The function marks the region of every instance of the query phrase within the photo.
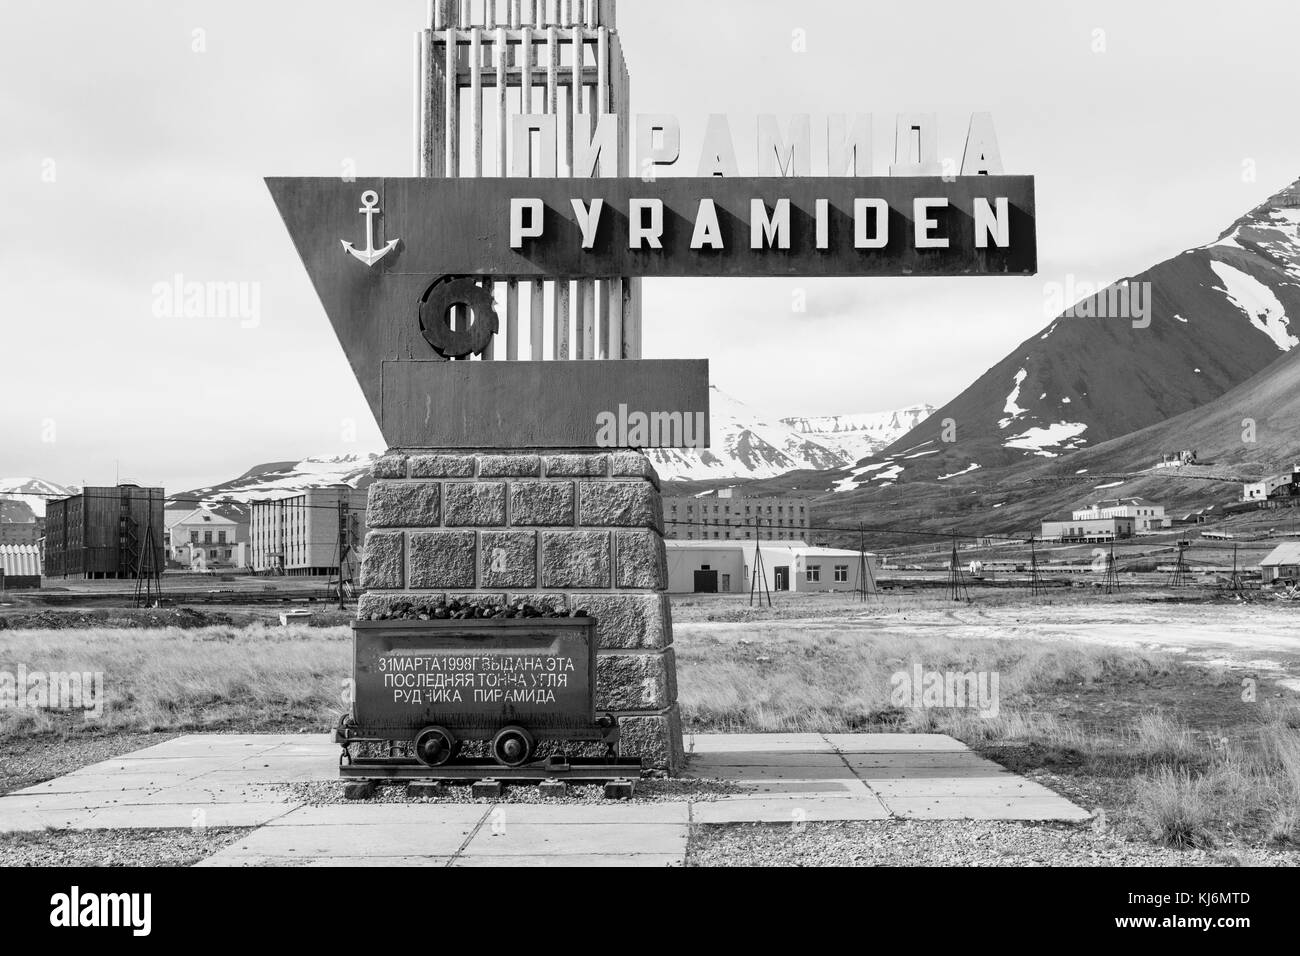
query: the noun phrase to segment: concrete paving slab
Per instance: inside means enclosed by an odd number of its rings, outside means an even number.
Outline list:
[[[0,804],[0,833],[27,832],[37,832],[48,829],[76,829],[83,828],[79,825],[89,819],[90,811],[82,809],[9,809]]]
[[[895,815],[910,819],[954,819],[1052,821],[1079,822],[1090,818],[1091,813],[1056,795],[1050,798],[1030,797],[883,797],[885,804]]]
[[[689,829],[686,825],[658,824],[507,824],[495,832],[488,824],[478,830],[465,848],[464,856],[499,856],[520,857],[537,856],[559,857],[577,855],[670,854],[684,859]]]
[[[528,868],[555,867],[573,868],[580,867],[669,867],[684,865],[684,856],[671,853],[665,854],[639,853],[635,854],[586,854],[515,856],[463,856],[455,858],[451,864],[454,867],[524,867]]]
[[[796,752],[775,752],[767,753],[755,750],[698,753],[687,760],[687,774],[701,776],[698,768],[727,766],[746,767],[810,767],[841,768],[845,766],[844,758],[834,753]]]
[[[850,767],[863,772],[874,769],[888,769],[892,768],[921,769],[934,768],[960,770],[964,768],[975,770],[983,770],[991,766],[1002,769],[1000,765],[985,759],[971,752],[919,752],[910,754],[904,753],[845,753],[842,758]]]
[[[242,861],[250,857],[280,861],[286,859],[397,857],[448,857],[454,855],[473,830],[474,825],[419,826],[402,823],[359,826],[348,824],[327,824],[296,826],[264,826],[223,849],[208,860],[223,865],[242,865]]]
[[[491,809],[491,805],[440,803],[412,804],[375,804],[353,803],[312,806],[302,806],[271,822],[269,826],[332,826],[337,825],[358,826],[391,825],[416,827],[451,826],[471,828],[484,819]]]
[[[333,867],[398,868],[446,868],[453,859],[449,856],[439,857],[402,856],[335,857],[321,856],[298,858],[279,856],[260,856],[255,853],[225,856],[223,851],[196,864],[197,867],[278,867],[327,868]]]
[[[160,789],[169,783],[182,782],[187,783],[192,778],[187,774],[173,780],[160,773],[140,774],[113,774],[79,773],[70,774],[16,791],[13,795],[46,794],[59,794]]]
[[[697,802],[692,805],[692,821],[698,824],[756,823],[782,823],[789,824],[830,821],[883,820],[891,816],[879,800],[867,794],[867,797],[815,800],[792,798],[771,799],[732,799],[710,802]]]
[[[289,803],[234,803],[202,805],[188,804],[160,804],[105,807],[84,812],[88,815],[76,822],[75,829],[185,829],[193,827],[255,827],[262,826],[296,808],[299,804]]]
[[[855,779],[855,773],[839,758],[814,765],[781,763],[769,764],[754,763],[748,764],[712,763],[711,758],[698,758],[691,763],[688,773],[690,777],[743,781],[758,781],[767,782],[793,780],[807,780],[830,781]]]
[[[0,796],[0,812],[24,810],[44,810],[55,811],[87,809],[118,805],[131,805],[150,802],[150,798],[158,792],[153,789],[137,789],[133,790],[115,790],[38,793],[19,793]]]
[[[690,804],[683,801],[654,803],[554,804],[507,804],[496,807],[491,818],[503,820],[506,826],[517,824],[687,824],[690,820]]]
[[[971,752],[966,745],[950,736],[941,734],[828,734],[823,737],[831,747],[846,754],[859,753]]]
[[[1038,784],[1013,774],[1003,773],[989,776],[953,778],[947,777],[898,780],[871,780],[868,786],[885,800],[894,797],[907,798],[914,797],[988,797],[1015,798],[1034,797],[1047,799],[1057,796],[1054,792]]]
[[[834,752],[823,735],[819,734],[720,734],[688,735],[685,742],[688,753],[700,754],[713,753],[734,753],[752,751],[768,754],[791,752],[818,753],[824,754]]]

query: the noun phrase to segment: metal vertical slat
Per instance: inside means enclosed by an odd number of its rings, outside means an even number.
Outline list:
[[[482,61],[482,30],[477,26],[471,26],[470,31],[470,54],[469,61],[470,83],[470,109],[472,136],[471,176],[477,178],[482,176],[483,156],[483,106],[481,65]]]
[[[579,7],[572,12],[569,40],[571,49],[569,111],[569,134],[566,138],[566,149],[570,177],[577,177],[576,161],[578,140],[587,117],[584,111],[585,93],[583,83],[584,52],[582,27],[577,23],[581,13],[581,0],[572,0]],[[595,317],[591,314],[595,299],[592,279],[576,279],[572,304],[573,312],[574,358],[581,360],[592,359],[591,338],[588,329]]]
[[[567,281],[557,279],[552,284],[553,306],[553,359],[568,360],[568,331],[569,297]],[[557,24],[553,20],[547,27],[547,69],[546,112],[559,118],[559,36]],[[559,8],[559,0],[556,0],[556,19],[561,18],[562,12]]]
[[[449,23],[445,36],[445,76],[446,80],[445,97],[445,175],[449,177],[459,176],[459,128],[460,124],[459,107],[459,97],[460,85],[458,63],[458,32],[455,23]]]

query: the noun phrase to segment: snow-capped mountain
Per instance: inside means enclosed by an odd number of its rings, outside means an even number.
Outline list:
[[[1024,342],[958,396],[883,451],[859,461],[854,469],[835,477],[839,490],[900,482],[948,480],[979,469],[987,471],[1026,462],[1058,458],[1166,420],[1211,402],[1251,378],[1300,343],[1300,185],[1298,181],[1257,206],[1208,244],[1179,254],[1137,275],[1081,297],[1072,277],[1041,276],[1047,288],[1056,290],[1062,311],[1043,331]]]
[[[899,411],[814,418],[778,418],[766,416],[713,386],[710,393],[711,447],[705,450],[658,449],[648,452],[662,480],[701,480],[775,477],[796,470],[824,470],[840,468],[887,444],[921,419],[923,406]]]
[[[933,406],[923,404],[900,409],[895,411],[819,417],[791,417],[780,420],[783,424],[827,447],[837,449],[850,461],[855,462],[886,447],[902,435],[919,425],[935,411]]]
[[[775,477],[791,471],[841,469],[893,440],[928,414],[929,406],[917,406],[899,411],[814,418],[779,418],[765,416],[715,388],[711,392],[711,448],[701,451],[678,449],[656,449],[648,452],[662,480],[728,480]],[[335,457],[316,457],[294,462],[274,462],[257,465],[232,480],[172,495],[170,500],[176,507],[201,503],[234,502],[240,503],[284,497],[309,489],[344,484],[358,489],[369,486],[371,467],[378,453]]]
[[[366,488],[371,480],[371,467],[378,454],[364,454],[327,457],[314,457],[295,462],[274,462],[257,465],[232,480],[174,495],[170,501],[187,504],[225,501],[247,503],[254,501],[283,498],[312,488],[323,488],[342,484],[355,488]]]
[[[77,489],[36,478],[21,477],[17,478],[0,478],[0,523],[26,523],[45,516],[46,504],[52,498],[65,497],[76,493]]]

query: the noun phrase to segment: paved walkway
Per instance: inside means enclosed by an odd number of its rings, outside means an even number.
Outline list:
[[[278,783],[337,780],[338,747],[323,736],[201,735],[182,737],[0,797],[0,831],[56,829],[182,828],[197,826],[244,826],[257,829],[199,865],[626,865],[671,865],[683,862],[690,824],[758,822],[777,823],[904,818],[1081,821],[1089,814],[1046,788],[1008,772],[947,735],[800,735],[711,735],[694,737],[688,776],[733,781],[742,791],[707,800],[589,804],[349,804],[310,806],[288,799]]]

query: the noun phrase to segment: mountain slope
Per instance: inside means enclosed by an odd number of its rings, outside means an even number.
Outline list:
[[[221,500],[245,503],[253,501],[288,497],[311,488],[322,488],[342,484],[361,489],[370,485],[372,463],[379,456],[370,454],[312,458],[294,462],[274,462],[257,465],[238,477],[225,482],[171,496],[170,501],[191,503],[195,501],[210,502]]]
[[[1300,186],[1294,183],[1242,217],[1212,243],[1181,254],[1087,298],[1016,349],[945,406],[878,455],[869,457],[838,478],[837,489],[921,480],[930,481],[1062,455],[1133,432],[1210,402],[1262,371],[1300,340]],[[1122,289],[1135,283],[1150,283],[1150,327],[1135,328],[1133,317],[1089,317],[1112,314]]]
[[[75,489],[36,478],[21,477],[17,478],[0,478],[0,523],[28,523],[45,516],[46,504],[51,498],[64,497],[76,493]]]
[[[847,461],[855,462],[888,446],[899,437],[919,425],[935,411],[933,406],[924,404],[887,412],[829,416],[809,418],[795,417],[781,419],[782,424],[816,441],[823,446],[839,451]]]
[[[655,449],[647,452],[664,481],[698,481],[769,478],[797,470],[822,471],[841,468],[888,444],[922,418],[924,406],[896,411],[814,419],[796,418],[774,419],[766,416],[714,387],[710,391],[711,447],[705,450]]]

